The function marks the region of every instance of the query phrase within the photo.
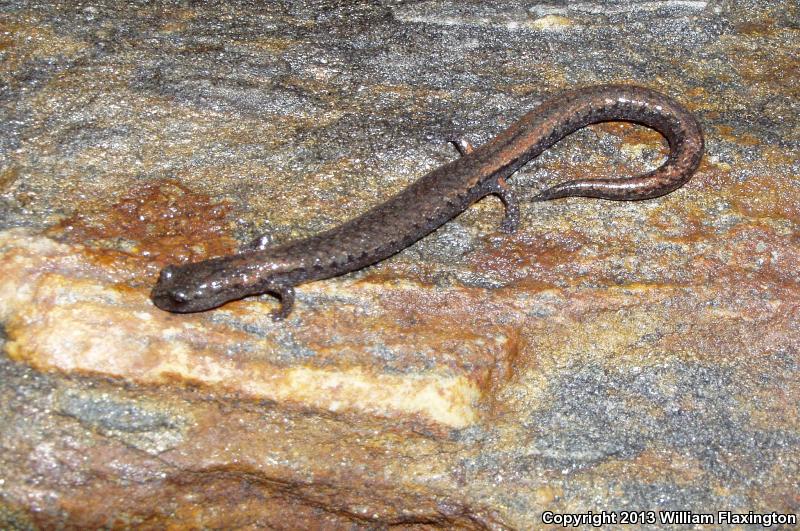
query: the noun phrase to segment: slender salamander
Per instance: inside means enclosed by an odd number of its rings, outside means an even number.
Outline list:
[[[165,311],[184,313],[211,309],[230,301],[268,292],[280,298],[281,308],[272,314],[275,319],[285,318],[291,311],[294,300],[294,286],[301,283],[341,275],[380,261],[411,245],[463,211],[480,198],[492,194],[499,196],[507,210],[500,229],[509,233],[516,229],[519,219],[519,203],[504,181],[522,166],[567,135],[590,124],[609,121],[626,121],[639,123],[658,131],[669,142],[670,152],[666,161],[652,172],[628,178],[571,180],[543,191],[533,199],[541,201],[572,196],[578,196],[616,200],[636,200],[653,198],[669,193],[686,183],[698,166],[704,150],[702,131],[695,117],[677,102],[658,92],[641,87],[622,85],[600,85],[565,92],[545,102],[487,143],[474,149],[464,140],[456,141],[461,157],[430,172],[393,197],[350,221],[317,235],[270,247],[263,236],[242,248],[237,254],[181,265],[169,265],[162,270],[151,294],[154,304]]]

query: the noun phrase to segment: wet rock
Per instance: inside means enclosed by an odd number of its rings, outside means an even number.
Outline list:
[[[0,9],[0,445],[0,520],[4,527],[160,526],[314,528],[537,528],[543,511],[659,510],[800,512],[797,480],[800,451],[798,364],[800,357],[800,153],[797,6],[790,2],[621,1],[609,2],[244,2],[174,6],[109,1],[87,4],[7,2]],[[170,315],[152,306],[148,294],[162,266],[227,254],[264,232],[276,243],[322,231],[365,211],[457,154],[446,140],[461,133],[478,145],[560,90],[602,82],[632,82],[669,93],[697,114],[705,131],[708,154],[690,183],[664,198],[623,204],[581,199],[522,204],[522,226],[513,236],[500,232],[501,204],[489,197],[410,248],[361,272],[299,286],[297,306],[287,321],[275,324],[268,315],[278,303],[265,295],[196,315]],[[639,173],[658,166],[667,150],[658,134],[636,125],[612,123],[580,130],[528,165],[508,182],[523,200],[564,179]]]

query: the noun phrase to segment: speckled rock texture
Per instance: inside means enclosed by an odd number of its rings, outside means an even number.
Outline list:
[[[542,512],[657,511],[800,513],[800,14],[797,2],[692,0],[503,2],[423,1],[175,2],[8,2],[0,6],[0,528],[150,527],[318,529],[402,528],[531,529],[543,527]],[[446,140],[462,133],[477,146],[552,95],[565,89],[605,82],[635,83],[665,92],[696,113],[706,133],[707,155],[687,186],[654,201],[620,203],[578,198],[539,203],[525,201],[547,186],[572,178],[632,175],[659,166],[667,150],[658,134],[637,125],[611,123],[580,130],[532,162],[508,182],[522,200],[522,226],[513,236],[498,231],[503,208],[495,197],[481,201],[431,235],[387,261],[343,277],[300,285],[295,310],[285,323],[269,319],[276,300],[263,295],[197,315],[172,315],[154,308],[147,296],[161,266],[226,254],[263,232],[278,243],[327,229],[364,211],[458,154]]]

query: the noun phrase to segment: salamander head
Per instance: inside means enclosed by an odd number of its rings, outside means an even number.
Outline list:
[[[259,274],[246,261],[225,257],[177,266],[168,266],[163,269],[151,293],[151,299],[158,308],[171,312],[182,313],[197,312],[212,309],[230,301],[266,291],[270,281]]]

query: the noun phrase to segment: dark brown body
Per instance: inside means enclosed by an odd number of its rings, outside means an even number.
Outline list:
[[[417,241],[460,213],[474,202],[488,194],[498,194],[508,209],[502,229],[513,232],[518,222],[518,205],[504,181],[523,165],[565,136],[589,124],[607,121],[628,121],[640,123],[661,132],[671,146],[667,162],[652,172],[638,177],[570,181],[549,189],[537,196],[537,201],[572,196],[579,196],[618,200],[635,200],[659,197],[683,185],[697,168],[703,153],[703,137],[698,123],[690,113],[672,99],[650,89],[620,85],[603,85],[567,92],[547,101],[486,144],[474,150],[462,143],[462,157],[432,171],[395,196],[354,219],[316,236],[266,248],[257,240],[239,254],[164,269],[152,293],[153,302],[165,311],[192,312],[206,310],[245,296],[267,292],[281,297],[282,307],[275,317],[285,317],[291,310],[294,286],[300,283],[337,276],[380,261]]]

